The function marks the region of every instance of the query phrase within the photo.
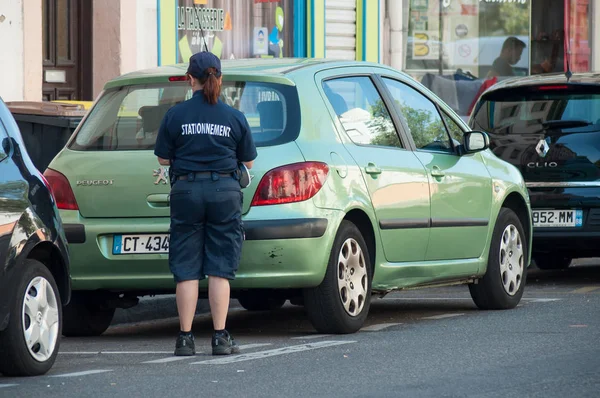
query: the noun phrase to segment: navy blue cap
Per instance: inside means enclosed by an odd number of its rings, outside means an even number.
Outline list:
[[[196,78],[200,79],[204,77],[207,77],[211,74],[207,72],[207,68],[215,68],[216,70],[215,76],[217,77],[221,76],[221,62],[217,56],[210,52],[203,51],[195,54],[190,57],[189,62],[187,73]]]

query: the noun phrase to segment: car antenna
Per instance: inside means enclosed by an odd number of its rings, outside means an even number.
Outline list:
[[[565,73],[565,75],[567,79],[567,84],[572,76],[572,73],[570,67],[570,53],[571,55],[569,43],[568,30],[565,35],[565,44],[567,56],[566,57],[566,63],[567,69]]]
[[[207,44],[205,38],[203,29],[200,26],[200,31],[202,36],[203,44],[204,42],[205,51],[208,52],[209,52]]]

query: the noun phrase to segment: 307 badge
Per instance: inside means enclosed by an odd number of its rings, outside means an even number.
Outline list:
[[[155,186],[161,183],[165,185],[168,183],[169,173],[168,167],[160,167],[157,169],[153,170],[153,176],[158,178],[154,181]]]

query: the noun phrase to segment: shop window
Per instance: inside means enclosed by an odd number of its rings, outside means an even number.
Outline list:
[[[500,57],[505,42],[511,37],[523,43],[527,47],[529,39],[529,0],[523,0],[507,2],[489,1],[429,0],[404,0],[409,29],[408,39],[406,45],[406,56],[405,69],[418,79],[427,73],[450,75],[456,79],[487,78],[491,73],[494,62]],[[528,52],[524,50],[520,57],[515,53],[510,60],[511,75],[527,75],[529,66]]]
[[[570,70],[574,72],[585,72],[590,70],[591,41],[590,28],[590,0],[533,0],[532,5],[531,58],[532,62],[531,69],[531,74],[562,72],[567,71],[567,55],[570,51],[569,64]]]
[[[249,1],[202,0],[177,0],[177,50],[179,62],[187,62],[192,54],[205,50],[211,51],[221,59],[244,58],[276,58],[293,56],[293,19],[294,0],[266,1],[257,0]]]

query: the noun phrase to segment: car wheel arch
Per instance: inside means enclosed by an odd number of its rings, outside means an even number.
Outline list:
[[[376,260],[376,249],[377,245],[374,226],[371,219],[368,214],[361,209],[354,208],[348,211],[343,219],[353,223],[361,233],[369,251],[370,263],[374,275]]]
[[[514,211],[521,222],[527,238],[527,242],[529,242],[532,234],[530,222],[530,216],[526,202],[522,195],[516,192],[510,192],[506,197],[503,202],[501,207],[508,208]]]
[[[70,294],[71,290],[70,285],[70,276],[68,273],[67,267],[61,255],[60,251],[56,248],[52,242],[46,241],[42,241],[35,245],[28,253],[27,258],[36,260],[45,265],[52,274],[56,282],[60,295],[62,303],[65,306],[70,300]]]

